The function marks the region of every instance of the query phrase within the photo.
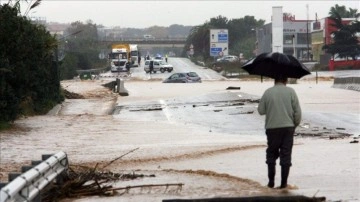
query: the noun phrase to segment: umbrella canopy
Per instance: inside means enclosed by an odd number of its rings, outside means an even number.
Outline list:
[[[300,78],[306,75],[311,74],[308,68],[300,62],[293,56],[280,53],[276,52],[270,53],[263,53],[248,61],[241,67],[246,70],[249,74],[260,75],[272,78],[286,77],[291,78]]]

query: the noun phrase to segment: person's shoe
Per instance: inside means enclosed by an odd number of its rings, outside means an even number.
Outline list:
[[[281,169],[281,184],[279,188],[282,189],[287,187],[287,181],[289,174],[290,166],[282,166]]]
[[[276,170],[275,165],[271,164],[269,165],[268,163],[268,177],[269,181],[267,186],[270,188],[274,188],[274,181]]]
[[[274,188],[275,184],[274,185],[274,181],[269,181],[267,186],[270,188]]]
[[[283,189],[287,188],[287,184],[281,184],[281,187],[280,185],[279,189]]]

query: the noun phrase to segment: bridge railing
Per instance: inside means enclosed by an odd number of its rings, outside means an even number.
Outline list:
[[[139,38],[131,38],[123,37],[125,38],[113,37],[115,38],[109,37],[99,37],[98,41],[132,41],[149,42],[154,41],[171,42],[184,42],[188,39],[186,38],[181,38],[183,37],[177,38],[155,38],[151,39]]]
[[[59,178],[64,171],[68,168],[68,161],[66,153],[62,152],[59,152],[54,155],[50,157],[46,160],[19,176],[10,182],[0,190],[0,202],[8,202],[31,201],[35,198],[39,196],[40,192],[49,184],[56,179],[58,183],[62,180]]]

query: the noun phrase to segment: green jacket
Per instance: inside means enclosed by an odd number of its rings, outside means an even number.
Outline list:
[[[258,111],[260,115],[266,115],[265,124],[265,129],[279,128],[288,127],[295,127],[299,125],[301,120],[301,110],[298,98],[295,92],[292,88],[288,87],[281,83],[276,83],[274,86],[266,90],[260,100],[258,107]]]

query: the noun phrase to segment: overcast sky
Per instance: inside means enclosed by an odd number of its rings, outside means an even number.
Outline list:
[[[267,23],[271,22],[272,6],[283,6],[283,11],[295,15],[295,20],[314,20],[316,12],[319,19],[328,16],[330,8],[337,4],[341,6],[346,6],[347,9],[351,8],[360,10],[360,0],[316,1],[285,1],[255,0],[251,1],[239,0],[225,1],[219,0],[215,1],[197,0],[193,1],[189,0],[176,1],[166,0],[160,0],[156,1],[148,0],[135,0],[131,1],[119,0],[84,0],[80,1],[70,0],[43,0],[40,6],[30,11],[29,16],[40,17],[45,17],[48,22],[56,22],[69,23],[77,21],[85,22],[90,19],[96,24],[110,27],[115,26],[135,28],[146,28],[152,26],[169,26],[173,24],[188,25],[192,26],[197,25],[201,25],[212,18],[220,15],[232,19],[242,18],[247,15],[254,16],[256,20],[263,19]],[[2,3],[6,0],[1,0]]]

